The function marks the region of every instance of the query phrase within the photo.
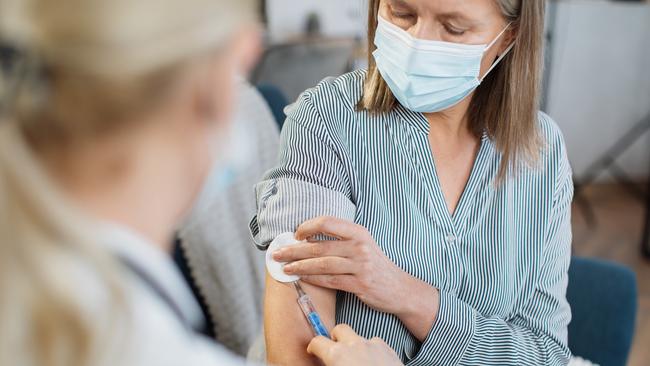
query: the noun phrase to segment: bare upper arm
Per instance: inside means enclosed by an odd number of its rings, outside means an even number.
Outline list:
[[[320,365],[320,361],[308,354],[306,350],[310,340],[313,338],[313,334],[298,305],[296,292],[292,285],[276,282],[267,272],[264,308],[264,324],[267,355],[267,361],[272,364],[280,366],[290,365],[295,366],[306,365],[304,366]],[[335,313],[336,291],[318,287],[304,283],[300,284],[310,296],[326,327],[330,330],[335,326]]]

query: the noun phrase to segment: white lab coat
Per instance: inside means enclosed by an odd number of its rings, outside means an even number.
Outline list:
[[[244,365],[245,361],[235,356],[214,341],[199,335],[191,330],[201,326],[204,319],[197,303],[168,255],[129,229],[115,225],[105,225],[99,230],[103,233],[101,243],[123,263],[128,262],[124,267],[126,276],[126,300],[127,308],[131,315],[123,336],[116,333],[122,339],[116,339],[106,351],[107,364],[150,366],[181,365],[212,365],[227,366]],[[92,294],[96,289],[89,289]]]

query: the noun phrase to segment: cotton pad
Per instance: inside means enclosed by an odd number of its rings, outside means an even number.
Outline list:
[[[286,263],[275,261],[272,257],[273,253],[281,248],[301,243],[295,239],[294,233],[287,232],[279,235],[274,239],[268,248],[266,254],[266,266],[269,273],[276,281],[283,282],[285,283],[298,281],[300,277],[293,275],[289,275],[284,272],[283,268]]]

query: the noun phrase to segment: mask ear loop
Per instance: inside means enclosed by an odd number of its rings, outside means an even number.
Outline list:
[[[491,66],[483,76],[481,77],[480,82],[482,82],[485,78],[505,57],[511,51],[515,44],[514,40],[508,47],[497,59]],[[511,21],[492,42],[486,47],[486,51],[492,47],[501,37],[509,28],[512,23]]]
[[[503,35],[510,27],[512,23],[513,22],[509,22],[501,32],[495,37],[493,41],[488,44],[485,49],[484,52],[490,49]]]
[[[513,42],[497,59],[487,71],[480,80],[481,83],[485,78],[507,55],[514,46],[516,44]]]

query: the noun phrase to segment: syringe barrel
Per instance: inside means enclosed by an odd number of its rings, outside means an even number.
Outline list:
[[[304,295],[298,298],[298,302],[303,313],[310,325],[314,334],[317,336],[324,336],[329,338],[329,334],[321,319],[316,310],[308,295]]]

